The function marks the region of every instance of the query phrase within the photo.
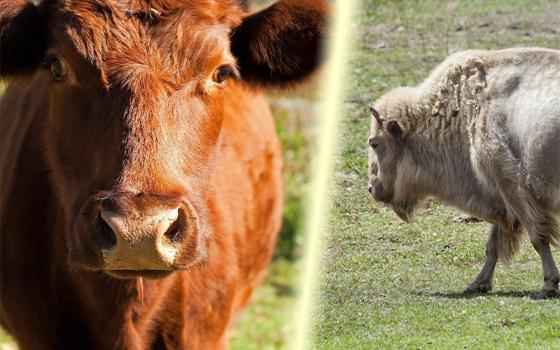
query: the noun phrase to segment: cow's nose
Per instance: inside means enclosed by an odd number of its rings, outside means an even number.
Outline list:
[[[368,186],[368,190],[370,194],[373,194],[373,187],[370,183]]]
[[[100,228],[104,233],[106,244],[101,249],[106,270],[171,270],[178,250],[177,242],[186,230],[186,218],[180,208],[151,210],[149,215],[140,212],[130,213],[109,210],[101,208],[98,219]]]

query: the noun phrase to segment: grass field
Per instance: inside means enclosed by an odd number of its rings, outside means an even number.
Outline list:
[[[511,266],[498,265],[495,275],[494,291],[486,296],[467,296],[461,292],[474,278],[482,266],[489,225],[484,223],[461,223],[453,220],[460,213],[435,201],[428,201],[422,206],[411,224],[402,223],[391,210],[372,202],[367,191],[367,162],[366,143],[370,119],[366,105],[394,86],[417,84],[450,53],[471,48],[504,48],[514,46],[542,46],[560,48],[560,3],[556,1],[373,1],[362,1],[362,9],[357,11],[354,28],[356,41],[348,76],[335,177],[330,189],[333,199],[324,236],[325,244],[313,315],[313,348],[320,349],[560,349],[560,300],[535,300],[543,280],[539,258],[525,238],[520,252]],[[555,260],[560,264],[560,250],[554,249]]]

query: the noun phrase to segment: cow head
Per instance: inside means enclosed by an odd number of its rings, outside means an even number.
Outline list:
[[[223,144],[221,133],[224,96],[234,83],[256,88],[278,88],[297,83],[310,75],[320,61],[320,42],[326,31],[327,1],[282,0],[255,14],[245,15],[241,0],[154,1],[134,0],[47,0],[37,6],[22,0],[12,0],[3,3],[0,13],[0,75],[9,78],[40,74],[48,81],[51,97],[44,127],[44,139],[49,167],[68,222],[66,233],[71,265],[83,268],[105,270],[115,277],[157,276],[199,264],[206,259],[206,239],[212,230],[207,220],[208,204],[204,201],[213,169],[220,166],[215,160]]]
[[[406,98],[411,95],[411,90],[400,88],[392,91],[385,95],[376,102],[375,107],[370,107],[371,117],[371,129],[368,141],[368,172],[369,178],[368,189],[375,200],[385,203],[391,206],[400,218],[407,221],[419,199],[414,184],[415,167],[411,153],[407,146],[409,134],[410,101]]]

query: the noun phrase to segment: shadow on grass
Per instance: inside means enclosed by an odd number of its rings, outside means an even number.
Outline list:
[[[449,299],[471,299],[483,296],[490,298],[495,297],[522,298],[529,298],[533,300],[540,300],[538,291],[533,291],[524,290],[520,291],[501,291],[486,293],[471,293],[463,292],[433,293],[428,293],[420,292],[414,293],[419,296],[444,298]]]

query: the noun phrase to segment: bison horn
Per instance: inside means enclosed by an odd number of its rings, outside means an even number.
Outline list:
[[[382,120],[380,115],[378,111],[372,106],[369,106],[369,109],[372,115],[377,121],[381,126],[383,124],[383,120]]]

